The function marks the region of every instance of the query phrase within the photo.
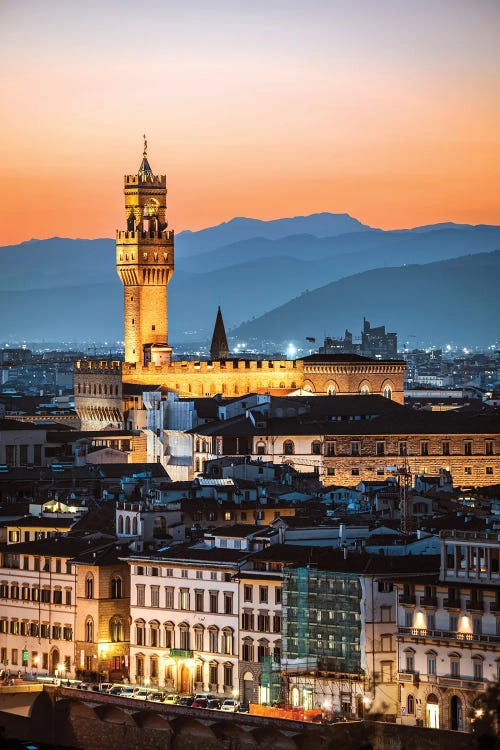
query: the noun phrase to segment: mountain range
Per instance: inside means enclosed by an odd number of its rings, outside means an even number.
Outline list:
[[[222,307],[226,327],[239,336],[256,336],[280,341],[299,336],[299,323],[291,317],[278,325],[279,311],[290,302],[289,316],[297,303],[306,301],[301,314],[307,322],[308,335],[340,334],[346,326],[356,329],[364,315],[403,334],[401,312],[394,294],[379,296],[376,288],[405,264],[408,268],[405,280],[423,278],[416,269],[461,256],[473,256],[466,267],[472,273],[477,258],[477,273],[485,272],[487,261],[477,256],[500,248],[500,227],[441,224],[405,230],[385,231],[369,227],[346,214],[317,214],[267,222],[241,218],[197,232],[180,232],[176,237],[176,270],[169,286],[169,324],[171,341],[209,338],[218,304]],[[122,289],[115,270],[114,240],[106,239],[93,240],[54,238],[0,248],[0,333],[5,340],[31,339],[72,340],[108,339],[114,341],[122,338]],[[497,325],[494,310],[488,311],[481,297],[473,300],[465,276],[461,288],[456,272],[448,276],[445,265],[427,272],[440,271],[439,296],[433,280],[433,300],[427,280],[419,290],[419,307],[444,310],[438,296],[444,299],[449,285],[451,296],[458,295],[474,310],[479,328],[462,326],[456,317],[453,339],[485,336],[484,343],[491,342],[489,327]],[[405,330],[427,341],[437,332],[437,319],[425,322],[419,312]],[[485,273],[499,274],[495,263]],[[349,288],[354,303],[341,291]],[[305,293],[316,289],[319,297]],[[342,297],[341,310],[335,300]],[[381,274],[369,277],[378,268]]]

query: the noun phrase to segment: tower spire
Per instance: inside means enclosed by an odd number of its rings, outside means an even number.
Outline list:
[[[210,350],[211,360],[224,360],[229,358],[229,349],[225,329],[220,306],[218,308],[215,325]]]
[[[147,151],[148,145],[147,141],[146,134],[143,134],[144,143],[143,144],[143,157],[138,173],[139,178],[143,182],[150,182],[154,180],[154,175],[147,158]]]

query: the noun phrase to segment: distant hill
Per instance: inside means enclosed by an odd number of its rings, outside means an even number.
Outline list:
[[[287,340],[303,342],[306,336],[316,337],[320,342],[325,334],[340,334],[363,314],[373,321],[384,322],[388,330],[394,330],[402,337],[411,331],[417,338],[436,343],[456,340],[485,345],[498,340],[500,333],[500,312],[498,304],[498,287],[500,275],[500,250],[423,265],[413,265],[397,268],[382,268],[346,277],[302,295],[258,318],[240,326],[232,332],[233,336],[250,341],[255,338],[280,342]]]
[[[303,293],[339,279],[372,269],[436,261],[500,248],[500,227],[445,224],[390,232],[368,228],[348,215],[316,214],[312,216],[266,222],[250,219],[239,219],[199,232],[183,232],[176,236],[176,270],[169,288],[170,337],[175,341],[195,337],[201,339],[210,337],[217,307],[221,305],[227,329],[263,315]],[[105,339],[118,340],[122,338],[122,289],[115,270],[114,240],[108,239],[92,240],[54,238],[47,240],[33,240],[19,245],[0,248],[0,338],[7,340],[25,338],[61,340],[92,339],[99,330]],[[227,241],[231,236],[238,241],[214,247],[215,242]],[[245,238],[246,234],[257,231],[268,236]],[[345,232],[326,236],[322,232]],[[356,319],[365,312],[363,307]],[[329,323],[324,330],[331,332]]]

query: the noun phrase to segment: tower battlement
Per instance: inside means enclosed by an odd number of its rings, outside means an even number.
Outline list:
[[[147,231],[135,230],[131,231],[125,230],[116,230],[116,240],[121,244],[127,244],[136,245],[139,240],[141,244],[150,242],[154,245],[159,240],[163,243],[173,245],[174,243],[174,229],[165,229],[158,231]]]
[[[129,186],[139,186],[142,188],[155,187],[166,188],[166,175],[152,175],[146,183],[140,175],[136,174],[134,175],[124,175],[124,185],[126,189]]]

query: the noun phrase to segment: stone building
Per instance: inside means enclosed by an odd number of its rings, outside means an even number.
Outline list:
[[[397,583],[398,600],[397,605],[398,675],[401,697],[401,723],[406,724],[462,731],[470,730],[470,720],[474,713],[476,699],[483,693],[488,684],[500,681],[500,550],[498,534],[482,532],[450,531],[441,533],[441,567],[439,575],[424,579],[419,575],[410,581]]]
[[[75,663],[77,675],[86,680],[123,681],[129,674],[130,610],[130,574],[128,565],[119,559],[119,556],[127,553],[127,548],[113,543],[99,549],[84,550],[72,560],[75,572],[76,589]]]
[[[222,318],[218,311],[211,354],[218,359],[196,362],[172,361],[172,350],[168,343],[167,287],[174,271],[174,231],[167,228],[166,209],[166,177],[154,175],[145,149],[138,173],[124,177],[126,231],[116,231],[116,268],[124,289],[124,332],[125,362],[78,362],[75,367],[75,407],[84,428],[115,428],[126,423],[130,406],[126,398],[127,385],[168,387],[183,396],[193,397],[220,394],[224,397],[232,397],[265,389],[286,389],[293,391],[302,388],[317,394],[355,394],[378,393],[403,403],[403,379],[406,368],[405,361],[374,360],[351,354],[317,355],[294,361],[260,361],[230,358]]]
[[[262,404],[254,411],[229,420],[220,420],[195,428],[194,446],[200,445],[202,450],[194,455],[194,466],[223,455],[248,455],[254,460],[289,463],[300,471],[316,471],[326,485],[356,486],[363,481],[382,480],[394,473],[396,468],[406,462],[412,475],[439,475],[443,470],[451,474],[454,484],[460,486],[477,486],[494,485],[500,482],[498,421],[495,414],[462,414],[454,412],[418,412],[378,396],[358,398],[340,396],[333,399],[323,398],[305,399],[301,397],[277,399],[267,408]]]

